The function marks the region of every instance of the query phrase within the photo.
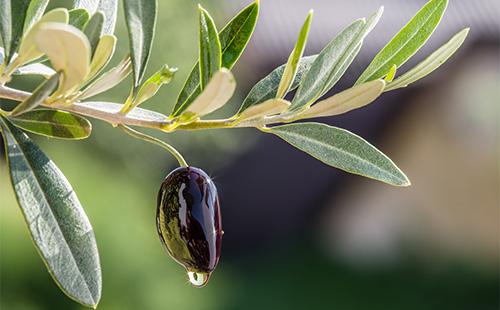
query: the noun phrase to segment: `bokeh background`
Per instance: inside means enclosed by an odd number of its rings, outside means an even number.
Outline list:
[[[34,137],[63,171],[74,187],[94,227],[102,262],[103,294],[99,309],[426,309],[483,310],[499,308],[498,232],[499,216],[499,157],[498,136],[500,73],[499,49],[500,3],[495,0],[453,0],[436,34],[405,68],[410,67],[461,29],[470,25],[472,31],[463,48],[437,72],[409,88],[385,94],[370,106],[325,121],[362,135],[390,156],[409,175],[413,185],[408,188],[395,188],[330,168],[274,137],[249,129],[166,134],[157,135],[175,145],[192,165],[202,167],[214,178],[219,188],[225,234],[221,262],[209,285],[201,290],[190,287],[183,269],[171,260],[161,245],[155,231],[156,194],[163,177],[176,165],[170,155],[155,146],[131,138],[99,121],[94,121],[93,137],[82,142],[68,142]],[[316,53],[339,31],[352,20],[369,14],[385,4],[385,16],[366,41],[361,54],[334,91],[350,86],[373,56],[426,1],[422,0],[262,0],[260,20],[254,38],[234,71],[239,83],[238,93],[220,115],[227,115],[236,110],[251,86],[275,67],[285,62],[308,10],[314,7],[315,15],[306,54]],[[12,193],[3,157],[0,161],[0,309],[82,309],[58,291],[33,247]],[[152,73],[165,63],[180,69],[174,81],[143,106],[166,113],[172,108],[178,92],[197,57],[197,29],[196,0],[161,1],[155,42],[148,72]],[[211,11],[220,28],[250,0],[199,1]],[[115,63],[127,52],[127,39],[121,8],[117,31],[119,41]],[[99,99],[121,103],[127,97],[128,81]],[[41,80],[34,78],[14,80],[15,87],[30,90]],[[51,5],[68,5],[62,0]]]

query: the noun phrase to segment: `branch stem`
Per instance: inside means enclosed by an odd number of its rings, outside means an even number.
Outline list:
[[[118,125],[119,128],[129,135],[135,138],[143,140],[157,145],[168,151],[172,155],[176,158],[180,166],[184,167],[188,167],[187,163],[183,157],[174,147],[167,143],[161,140],[151,136],[145,134],[135,130],[125,125]]]

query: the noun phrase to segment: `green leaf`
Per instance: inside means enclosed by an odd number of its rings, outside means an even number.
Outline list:
[[[449,0],[430,0],[393,38],[375,57],[358,79],[356,84],[377,79],[385,76],[393,65],[399,67],[403,64],[421,48],[432,34],[438,25],[444,13]]]
[[[69,19],[68,23],[73,26],[81,30],[83,30],[85,26],[88,22],[90,18],[90,15],[85,8],[78,8],[76,9],[69,10]]]
[[[202,92],[180,117],[181,118],[180,123],[186,123],[194,119],[198,116],[202,116],[211,113],[225,105],[233,95],[236,88],[236,82],[231,72],[227,68],[223,68],[216,73]]]
[[[199,60],[199,67],[201,79],[200,84],[202,90],[206,87],[213,75],[221,69],[221,46],[214,21],[207,11],[205,10],[199,4]]]
[[[49,2],[49,0],[31,0],[26,13],[26,17],[23,28],[23,32],[24,34],[31,29],[31,27],[39,21],[43,14]]]
[[[53,138],[72,140],[80,140],[89,137],[92,129],[91,123],[85,118],[67,112],[47,109],[39,109],[24,113],[21,115],[13,117],[9,117],[9,121],[21,129],[40,135]]]
[[[22,102],[17,106],[15,108],[9,115],[16,116],[31,110],[38,106],[45,101],[56,88],[59,82],[60,74],[56,73],[49,79],[40,84],[35,90],[32,95]]]
[[[116,86],[128,76],[132,70],[131,59],[128,56],[117,65],[117,66],[106,72],[99,77],[88,86],[82,91],[78,98],[85,99],[96,95],[106,91]]]
[[[85,35],[79,30],[73,26],[59,23],[43,23],[40,27],[36,35],[35,40],[39,50],[45,53],[50,60],[53,68],[59,72],[63,71],[63,77],[58,90],[59,93],[64,94],[77,88],[85,81],[90,69],[90,45]]]
[[[93,55],[100,39],[103,33],[104,21],[104,14],[101,12],[96,12],[90,19],[86,25],[83,31],[87,37],[89,41],[91,48],[91,55]]]
[[[28,136],[5,120],[0,118],[0,128],[3,132],[6,151],[11,180],[18,202],[35,246],[48,269],[50,274],[63,292],[76,301],[84,305],[95,308],[100,300],[102,283],[100,263],[94,233],[89,221],[74,191],[65,177],[55,164],[50,160]]]
[[[467,27],[455,35],[445,44],[434,52],[424,60],[416,66],[390,83],[386,87],[385,91],[393,90],[404,87],[428,75],[438,68],[456,52],[463,43],[468,35],[469,30]]]
[[[297,40],[295,47],[290,55],[280,82],[277,93],[276,98],[283,98],[288,92],[294,80],[299,64],[304,52],[306,46],[309,30],[313,15],[313,11],[311,10],[308,15],[302,27]]]
[[[368,20],[362,19],[355,21],[335,37],[320,53],[305,76],[302,83],[298,89],[289,111],[294,112],[303,109],[309,106],[333,87],[343,75],[359,52],[364,39],[375,26],[378,22],[383,12],[382,7],[371,15]]]
[[[2,13],[0,16],[0,32],[5,51],[6,53],[5,62],[9,63],[17,49],[21,40],[23,34],[23,30],[27,12],[30,4],[30,0],[0,0],[0,9]]]
[[[118,0],[73,0],[73,8],[83,8],[87,10],[90,14],[94,14],[95,12],[100,11],[105,15],[105,21],[103,31],[104,34],[113,34],[114,32],[116,22],[118,5]]]
[[[153,41],[157,12],[157,0],[124,0],[125,18],[128,30],[129,38],[130,52],[134,76],[133,87],[134,85],[134,94],[139,86],[142,78],[144,74],[149,57]]]
[[[254,85],[244,100],[240,109],[239,112],[240,113],[252,106],[259,104],[276,97],[278,88],[286,65],[282,65],[274,70],[268,75]],[[300,62],[293,82],[289,90],[291,91],[297,88],[301,82],[304,76],[309,70],[317,55],[303,57]]]
[[[219,35],[222,53],[222,67],[231,69],[238,60],[248,43],[253,33],[257,20],[259,12],[259,2],[257,1],[244,9],[233,18],[221,31]],[[194,100],[200,93],[200,85],[199,64],[196,63],[185,83],[179,95],[175,106],[172,115],[177,116],[181,114]]]
[[[300,118],[325,117],[342,114],[355,109],[365,106],[378,98],[382,93],[386,84],[383,79],[379,79],[359,85],[353,87],[343,91],[331,97],[316,103],[306,110],[300,116]]]
[[[269,128],[265,130],[278,136],[297,148],[305,152],[328,165],[338,168],[345,171],[381,181],[396,186],[409,186],[410,182],[403,172],[385,155],[362,138],[346,130],[318,123],[297,123]]]
[[[136,96],[133,101],[133,107],[135,107],[154,96],[158,91],[162,85],[170,83],[174,76],[178,68],[171,68],[165,64],[161,69],[154,74],[142,84],[138,91]]]

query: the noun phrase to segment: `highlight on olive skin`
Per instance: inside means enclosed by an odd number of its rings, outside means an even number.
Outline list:
[[[171,257],[186,269],[190,283],[196,287],[202,287],[207,284],[211,274],[216,268],[220,255],[222,234],[220,208],[216,186],[209,176],[201,169],[193,167],[179,167],[171,172],[164,180],[159,191],[156,218],[158,233],[161,241],[165,246]]]

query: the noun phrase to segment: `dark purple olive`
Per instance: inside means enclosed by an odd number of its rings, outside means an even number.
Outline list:
[[[200,287],[204,286],[217,265],[220,255],[222,233],[219,201],[215,185],[211,179],[203,170],[193,167],[179,167],[170,173],[162,183],[158,196],[157,213],[156,217],[158,233],[162,242],[166,247],[170,255],[187,270],[190,282],[195,286]]]

